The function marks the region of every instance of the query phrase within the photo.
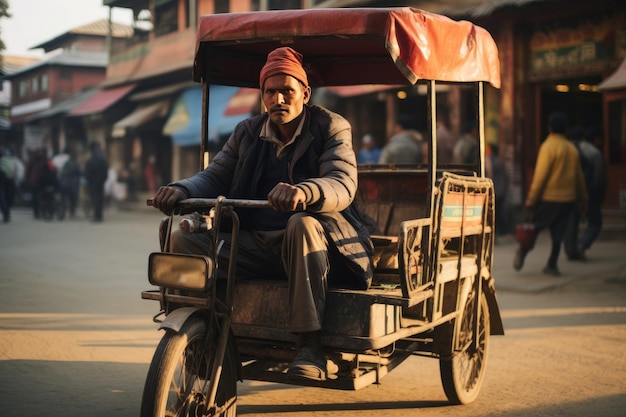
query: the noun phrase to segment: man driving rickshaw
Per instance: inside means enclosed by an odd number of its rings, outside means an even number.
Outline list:
[[[232,198],[267,199],[272,208],[243,215],[237,269],[239,278],[285,277],[289,283],[289,328],[296,335],[297,353],[288,370],[288,375],[318,380],[326,379],[327,367],[320,341],[327,287],[334,279],[343,278],[342,285],[363,289],[368,287],[372,277],[371,256],[372,250],[368,232],[357,216],[341,214],[357,213],[353,203],[357,187],[357,166],[352,144],[351,125],[343,117],[322,107],[308,105],[311,93],[301,54],[289,47],[281,47],[272,51],[260,73],[261,96],[267,112],[241,122],[225,145],[205,170],[191,177],[160,188],[155,194],[153,204],[166,214],[170,214],[178,201],[188,198],[214,197],[226,195]],[[176,253],[209,254],[212,241],[210,234],[185,234],[178,230],[172,235],[171,250]],[[295,212],[299,206],[306,207],[306,211]]]

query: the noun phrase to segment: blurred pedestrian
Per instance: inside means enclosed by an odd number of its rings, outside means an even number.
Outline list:
[[[540,231],[549,227],[552,242],[550,254],[546,265],[543,270],[544,274],[556,276],[560,275],[557,263],[561,245],[567,228],[569,219],[578,201],[584,214],[587,209],[587,193],[578,152],[574,144],[565,136],[568,126],[568,119],[565,113],[557,111],[551,114],[548,119],[549,134],[539,149],[534,174],[525,204],[526,209],[535,229],[534,243],[529,247],[519,246],[514,257],[513,266],[515,270],[521,270],[525,257],[532,248]]]
[[[15,166],[13,163],[7,150],[0,148],[0,211],[3,217],[3,222],[8,223],[10,220],[10,194],[15,182]]]
[[[441,111],[438,110],[436,117],[436,129],[437,151],[437,158],[438,164],[448,164],[453,162],[453,153],[457,140],[449,128],[448,123],[443,114],[443,110]]]
[[[69,158],[69,148],[65,147],[62,151],[53,157],[52,157],[51,161],[55,168],[58,175],[60,173],[62,168],[65,163]]]
[[[452,160],[454,163],[465,164],[477,164],[479,152],[478,135],[476,122],[472,120],[466,122],[463,131],[463,133],[459,138],[453,148],[453,156]]]
[[[161,179],[156,163],[156,158],[154,155],[150,155],[146,164],[144,168],[144,175],[146,183],[147,190],[152,196],[161,185]]]
[[[59,182],[62,198],[69,212],[70,218],[75,218],[76,210],[78,204],[80,188],[81,170],[74,151],[68,148],[66,151],[67,158],[61,167],[59,173]]]
[[[361,147],[357,155],[357,164],[376,164],[379,160],[382,149],[377,145],[372,135],[370,134],[365,134],[361,141]]]
[[[499,156],[499,147],[495,144],[491,144],[486,147],[486,161],[485,165],[486,171],[486,176],[492,179],[494,185],[495,203],[495,231],[497,236],[501,236],[510,233],[509,211],[507,205],[507,197],[509,186],[509,179],[504,162]]]
[[[383,148],[379,159],[379,163],[410,164],[419,164],[424,162],[424,141],[422,135],[411,127],[412,121],[410,117],[403,115],[397,119],[393,133],[388,142]]]
[[[88,185],[90,198],[93,211],[93,222],[99,222],[103,221],[104,200],[104,186],[108,176],[108,162],[100,146],[97,142],[92,142],[90,146],[91,153],[85,165],[84,175]]]
[[[585,179],[588,195],[587,225],[578,243],[578,251],[584,260],[586,257],[586,252],[597,238],[601,231],[603,223],[602,206],[605,200],[607,183],[607,171],[605,162],[602,153],[594,144],[596,140],[601,134],[597,128],[591,127],[585,133],[582,140],[579,145],[580,155],[585,161]]]
[[[42,147],[33,151],[30,158],[27,163],[25,178],[25,183],[31,193],[32,197],[33,214],[36,219],[40,218],[43,210],[50,207],[41,207],[51,201],[46,195],[48,189],[52,194],[54,189],[58,186],[57,174],[53,163],[48,159],[46,148]]]

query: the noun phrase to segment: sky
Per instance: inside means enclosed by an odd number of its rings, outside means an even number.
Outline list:
[[[52,39],[76,27],[84,25],[103,18],[108,18],[109,8],[102,5],[104,0],[8,0],[11,18],[0,18],[0,35],[6,46],[5,55],[32,56],[43,56],[43,49],[28,50],[32,47]],[[130,24],[132,13],[129,9],[114,8],[112,18],[114,22]]]

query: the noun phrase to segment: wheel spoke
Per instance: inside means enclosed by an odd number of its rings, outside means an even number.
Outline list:
[[[169,331],[162,340],[152,361],[144,391],[144,399],[142,403],[142,416],[181,417],[185,416],[206,415],[210,406],[207,402],[211,359],[213,359],[212,349],[207,346],[206,324],[203,320],[193,320],[178,334]],[[226,356],[223,364],[224,370],[217,388],[217,395],[214,407],[217,411],[215,416],[234,416],[236,412],[236,367],[231,354]]]

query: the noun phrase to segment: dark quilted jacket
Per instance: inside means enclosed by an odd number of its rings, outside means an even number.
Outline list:
[[[347,262],[345,266],[357,279],[338,280],[358,288],[368,288],[372,278],[372,268],[371,264],[372,246],[367,228],[363,224],[360,214],[353,203],[358,183],[356,158],[352,148],[351,126],[342,116],[317,106],[304,106],[307,114],[301,136],[297,138],[289,170],[290,181],[306,193],[306,211],[314,214],[321,222],[334,246]],[[213,159],[206,169],[189,178],[171,184],[184,190],[189,198],[214,197],[221,195],[231,198],[251,198],[256,188],[256,181],[259,177],[254,171],[257,166],[259,133],[268,116],[264,113],[244,121],[239,124],[222,149]]]

